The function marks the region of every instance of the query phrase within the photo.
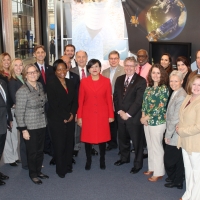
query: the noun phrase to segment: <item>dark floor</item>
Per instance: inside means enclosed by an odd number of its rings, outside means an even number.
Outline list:
[[[7,164],[3,166],[1,163],[0,171],[4,173],[10,177],[10,179],[6,181],[6,185],[0,187],[0,200],[65,200],[63,199],[72,200],[147,200],[178,200],[183,194],[185,190],[185,185],[183,190],[179,190],[175,188],[169,189],[164,187],[166,176],[160,181],[154,183],[147,181],[147,176],[143,175],[143,171],[147,170],[147,159],[144,160],[144,167],[138,174],[132,175],[129,172],[132,167],[132,163],[121,165],[123,166],[114,166],[114,162],[118,160],[118,149],[107,152],[106,159],[106,170],[101,170],[99,167],[99,156],[93,157],[92,167],[90,171],[84,170],[85,160],[84,148],[82,147],[77,157],[75,157],[76,163],[74,166],[73,173],[69,174],[68,173],[64,179],[58,177],[55,172],[55,166],[50,166],[49,162],[51,158],[46,154],[44,158],[44,167],[42,171],[51,177],[45,181],[44,179],[42,185],[36,185],[28,178],[28,171],[22,169],[20,163],[18,167],[12,167]],[[131,163],[133,160],[134,152],[131,155]]]

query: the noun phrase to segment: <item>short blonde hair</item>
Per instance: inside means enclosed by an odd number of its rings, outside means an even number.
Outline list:
[[[189,81],[186,88],[187,93],[190,95],[192,94],[192,86],[194,82],[196,79],[200,79],[200,74],[196,74],[198,75],[193,76]]]
[[[30,67],[34,67],[35,69],[38,73],[38,77],[37,78],[41,77],[40,76],[40,72],[36,66],[37,65],[35,65],[32,63],[28,64],[24,67],[22,74],[23,79],[26,80],[28,79],[26,78],[27,72]]]
[[[173,76],[177,76],[182,82],[184,78],[184,77],[182,72],[175,70],[173,70],[170,74],[169,79]]]
[[[14,71],[15,61],[20,60],[22,62],[23,68],[24,70],[24,65],[22,60],[20,58],[16,58],[12,60],[9,70],[10,74],[10,78],[17,79],[16,75]],[[23,70],[22,69],[22,71],[23,71]]]

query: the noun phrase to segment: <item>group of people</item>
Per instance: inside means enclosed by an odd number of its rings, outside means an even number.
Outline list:
[[[116,51],[111,51],[108,56],[110,67],[102,71],[100,61],[96,59],[88,60],[87,52],[80,50],[75,53],[75,47],[70,44],[65,46],[64,55],[50,66],[44,62],[46,53],[42,45],[35,46],[34,53],[37,63],[24,66],[22,60],[17,58],[12,61],[8,53],[1,54],[0,67],[0,114],[1,118],[0,139],[0,157],[4,151],[4,157],[9,158],[10,151],[15,152],[7,163],[16,166],[19,159],[17,152],[18,142],[18,129],[21,137],[20,144],[20,157],[23,169],[28,169],[31,180],[36,184],[42,184],[41,179],[50,178],[41,172],[43,159],[43,152],[47,152],[53,157],[50,164],[56,164],[56,172],[60,178],[64,178],[67,173],[73,173],[73,156],[75,147],[80,148],[80,141],[85,143],[86,162],[84,170],[91,170],[92,156],[99,153],[92,146],[98,143],[100,155],[100,169],[105,170],[106,166],[105,152],[119,147],[120,159],[113,164],[119,166],[130,162],[130,151],[132,142],[135,154],[131,174],[137,174],[143,167],[143,150],[147,146],[148,153],[148,168],[143,174],[149,176],[148,181],[155,182],[162,178],[166,170],[167,175],[165,187],[182,189],[184,178],[186,182],[186,191],[181,199],[198,199],[200,195],[198,188],[200,181],[200,171],[198,167],[200,157],[198,141],[199,137],[200,79],[200,50],[196,55],[197,70],[192,72],[187,58],[183,56],[177,57],[177,70],[173,69],[171,56],[167,53],[163,54],[159,63],[151,66],[148,62],[148,52],[141,48],[137,53],[137,57],[127,57],[124,61],[124,67],[120,66],[120,54]],[[0,185],[5,184],[4,180],[9,178],[0,172]]]

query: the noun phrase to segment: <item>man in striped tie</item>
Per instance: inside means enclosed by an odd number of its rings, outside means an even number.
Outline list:
[[[118,114],[118,137],[120,152],[121,152],[120,159],[113,164],[119,166],[126,163],[130,163],[130,138],[135,148],[135,156],[133,164],[133,168],[131,169],[130,173],[134,174],[139,172],[143,166],[143,138],[144,134],[141,134],[143,130],[143,126],[140,122],[140,118],[142,114],[141,110],[142,106],[143,96],[146,86],[146,81],[143,77],[139,76],[136,72],[136,68],[138,64],[134,57],[129,57],[124,60],[124,67],[125,75],[119,76],[115,83],[114,95],[113,95],[115,110]]]

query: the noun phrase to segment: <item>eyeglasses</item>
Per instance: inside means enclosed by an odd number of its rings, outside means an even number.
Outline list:
[[[118,60],[120,58],[109,58],[109,60]]]
[[[137,55],[138,58],[146,58],[148,56],[144,55]]]
[[[36,71],[28,72],[27,71],[27,75],[34,75],[38,73],[38,71],[34,70]]]

